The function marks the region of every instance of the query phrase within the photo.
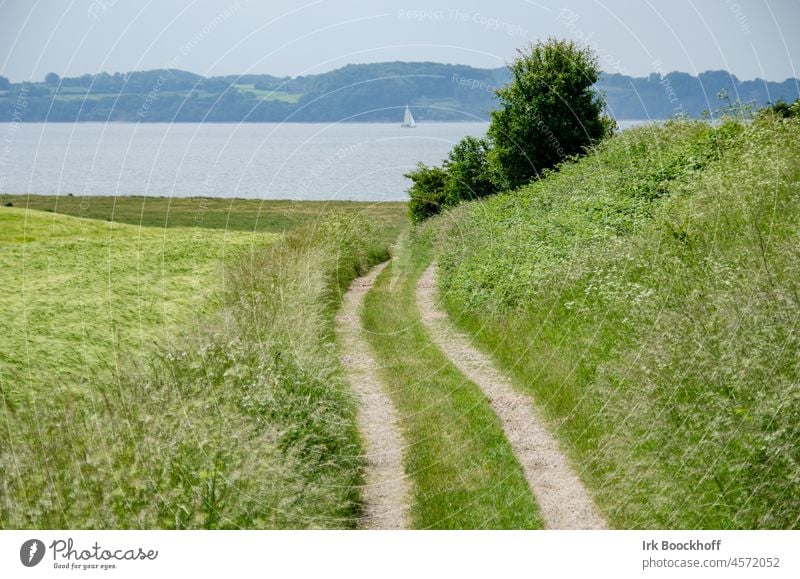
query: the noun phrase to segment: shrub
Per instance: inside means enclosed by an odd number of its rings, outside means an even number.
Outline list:
[[[487,139],[479,139],[468,135],[455,145],[444,164],[448,177],[446,181],[444,194],[446,207],[454,206],[462,201],[466,201],[494,194],[496,190],[489,173],[488,155],[489,145]]]
[[[453,148],[442,168],[420,165],[406,176],[414,182],[409,190],[411,220],[417,223],[461,202],[491,195],[502,189],[516,188],[567,159],[585,152],[586,148],[612,132],[614,122],[603,114],[604,100],[592,87],[599,79],[598,59],[589,48],[581,48],[573,42],[552,40],[531,46],[529,53],[520,51],[520,55],[510,66],[513,77],[510,83],[497,91],[502,107],[493,113],[487,139],[465,137]]]
[[[404,175],[414,182],[408,192],[410,197],[409,206],[410,217],[413,223],[419,223],[425,219],[440,212],[446,204],[446,190],[449,177],[447,172],[439,167],[428,167],[420,162],[415,170]]]
[[[766,108],[766,110],[771,111],[782,118],[791,118],[800,116],[800,99],[798,99],[793,103],[788,103],[781,99],[779,99],[776,103]]]

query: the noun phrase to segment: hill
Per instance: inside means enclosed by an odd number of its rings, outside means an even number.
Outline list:
[[[631,129],[604,142],[594,152],[517,191],[462,206],[437,219],[441,294],[449,314],[514,377],[519,390],[532,396],[575,461],[612,526],[622,528],[797,528],[799,521],[800,407],[798,234],[800,222],[800,122],[763,115],[746,125],[730,121],[715,127],[689,120]]]
[[[43,121],[216,122],[328,122],[352,121],[399,122],[404,105],[409,104],[420,121],[458,121],[485,120],[495,104],[493,90],[508,80],[507,68],[481,69],[468,66],[425,62],[385,62],[349,65],[326,73],[291,78],[266,75],[227,76],[206,78],[189,72],[167,69],[123,73],[87,75],[35,83],[10,83],[0,76],[0,121],[39,122]],[[609,110],[617,119],[669,118],[679,113],[696,116],[719,105],[716,95],[724,90],[733,101],[737,99],[759,106],[782,99],[792,101],[800,97],[800,80],[788,79],[781,83],[759,80],[741,81],[726,71],[708,71],[697,76],[676,72],[639,78],[616,74],[604,74],[596,88],[607,95]]]

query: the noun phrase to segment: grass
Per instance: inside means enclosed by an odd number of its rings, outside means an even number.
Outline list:
[[[415,299],[416,283],[432,257],[429,235],[415,235],[410,244],[401,246],[398,257],[389,264],[366,297],[363,320],[371,346],[382,369],[382,376],[402,419],[406,449],[405,470],[414,482],[409,511],[415,528],[459,529],[497,528],[541,528],[542,522],[521,468],[515,458],[498,419],[479,388],[461,374],[432,342],[422,327]]]
[[[120,357],[149,352],[153,345],[197,325],[218,299],[224,277],[222,264],[249,250],[259,250],[279,237],[273,234],[181,229],[169,230],[125,225],[0,206],[0,267],[4,272],[0,282],[0,311],[5,322],[0,341],[0,375],[9,396],[19,396],[30,389],[39,391],[59,382],[77,388],[97,374],[117,371]]]
[[[14,206],[75,216],[150,227],[197,227],[238,231],[277,233],[284,233],[308,223],[312,223],[325,213],[332,211],[363,213],[389,229],[388,235],[392,237],[398,235],[404,221],[406,203],[376,203],[337,201],[312,201],[233,199],[197,197],[185,198],[130,196],[90,196],[16,195],[0,194],[0,206],[10,203]]]
[[[800,210],[800,123],[763,116],[746,125],[729,121],[713,128],[701,123],[675,122],[629,130],[602,145],[594,153],[519,191],[460,208],[438,221],[443,232],[439,243],[443,298],[452,317],[515,378],[518,388],[534,396],[590,485],[611,525],[622,528],[800,528],[800,366],[799,240]]]
[[[380,228],[380,220],[352,210],[318,215],[276,241],[273,235],[195,228],[149,229],[12,208],[0,208],[4,220],[2,258],[15,277],[3,289],[5,313],[40,311],[16,321],[41,348],[3,341],[4,356],[13,363],[25,359],[23,377],[5,370],[0,378],[0,469],[5,473],[0,488],[0,528],[321,528],[354,526],[360,510],[361,456],[353,401],[342,379],[333,342],[332,317],[344,287],[371,264],[386,257],[387,235],[403,222]],[[62,350],[76,357],[71,372],[55,372],[64,363],[45,359]],[[19,285],[27,278],[27,291],[22,295]],[[151,205],[148,218],[159,219]],[[4,336],[18,336],[18,327]]]

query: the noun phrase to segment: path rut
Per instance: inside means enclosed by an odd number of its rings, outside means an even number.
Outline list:
[[[417,299],[423,322],[433,341],[459,370],[482,389],[502,424],[505,433],[523,469],[529,485],[537,500],[546,527],[550,529],[604,529],[606,525],[582,483],[571,467],[552,436],[535,413],[530,399],[514,390],[510,382],[494,365],[489,357],[472,346],[468,337],[454,329],[443,312],[438,309],[435,298],[436,288],[436,266],[432,265],[423,274],[417,286]]]
[[[372,287],[375,280],[388,262],[373,268],[368,274],[353,281],[344,296],[342,305],[336,317],[336,330],[342,350],[342,362],[346,376],[359,401],[358,425],[363,439],[366,460],[365,485],[363,489],[364,513],[360,527],[367,529],[403,529],[408,527],[407,505],[409,494],[408,484],[403,467],[403,441],[397,413],[378,376],[378,367],[370,352],[370,347],[364,337],[360,314],[365,295]]]

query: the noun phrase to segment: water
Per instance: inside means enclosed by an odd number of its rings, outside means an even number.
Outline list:
[[[338,199],[366,201],[405,200],[409,181],[402,176],[418,163],[439,164],[458,140],[467,135],[484,136],[487,123],[421,123],[414,129],[403,129],[393,124],[196,124],[62,123],[24,124],[0,123],[0,192],[15,193],[94,195],[203,196],[273,199],[327,200]]]
[[[439,164],[455,143],[465,135],[485,135],[486,123],[422,123],[414,129],[403,129],[393,124],[135,124],[120,123],[40,124],[4,124],[0,124],[0,192],[13,193],[96,195],[206,196],[278,199],[329,200],[405,200],[409,181],[402,176],[419,162]]]

